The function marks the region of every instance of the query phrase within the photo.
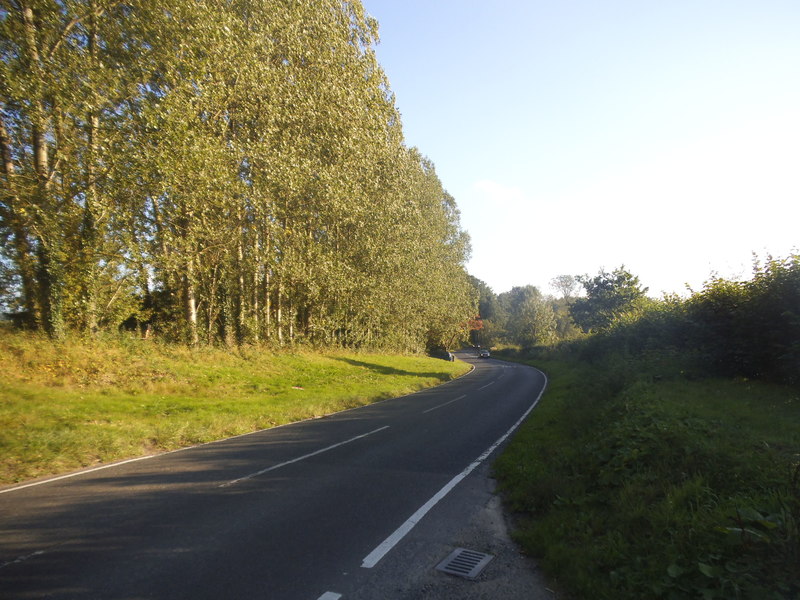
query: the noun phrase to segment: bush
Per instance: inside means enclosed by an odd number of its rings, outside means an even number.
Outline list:
[[[792,480],[798,425],[796,392],[784,387],[716,379],[696,382],[626,380],[617,392],[621,378],[605,378],[599,369],[587,369],[585,363],[544,363],[552,384],[539,407],[495,465],[509,506],[525,517],[516,537],[553,577],[560,580],[579,598],[794,598],[800,590],[797,568],[800,503],[796,471]]]

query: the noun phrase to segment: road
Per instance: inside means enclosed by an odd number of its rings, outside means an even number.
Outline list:
[[[402,554],[409,531],[431,525],[430,512],[490,457],[533,406],[545,386],[545,376],[531,368],[461,355],[476,368],[468,375],[430,390],[313,420],[31,485],[0,490],[0,599],[85,598],[137,600],[144,598],[334,600],[368,596],[378,569]]]

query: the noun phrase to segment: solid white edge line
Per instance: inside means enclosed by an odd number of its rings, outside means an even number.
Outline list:
[[[326,592],[321,596],[320,596],[318,600],[338,600],[343,597],[341,596],[343,595],[333,592],[328,591],[330,592]]]
[[[337,443],[307,454],[272,466],[239,478],[227,482],[219,485],[218,487],[228,487],[238,483],[280,468],[306,459],[320,454],[352,442],[389,428],[388,425]]]
[[[0,490],[0,494],[7,493],[62,480],[106,469],[153,458],[160,455],[147,455],[108,464],[89,469],[50,478],[40,481],[33,482],[5,489]]]
[[[429,412],[433,411],[439,408],[441,408],[466,397],[466,395],[462,395],[452,400],[436,406],[428,409],[422,412],[422,414],[425,414]]]
[[[486,459],[500,445],[514,432],[536,406],[541,398],[547,386],[547,376],[540,370],[545,379],[544,385],[533,403],[513,426],[490,447],[463,471],[457,475],[410,517],[396,530],[363,559],[361,568],[372,568],[398,543],[402,540],[425,515],[461,481]]]

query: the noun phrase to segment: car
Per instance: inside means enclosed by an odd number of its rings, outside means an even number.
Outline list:
[[[440,347],[441,348],[436,348],[430,351],[430,356],[436,358],[440,358],[449,361],[455,361],[456,357],[454,353]]]
[[[478,355],[480,359],[481,358],[490,358],[490,354],[489,350],[483,349],[481,350],[480,350]]]

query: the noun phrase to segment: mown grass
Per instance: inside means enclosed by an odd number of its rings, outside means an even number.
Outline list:
[[[509,505],[520,517],[517,539],[575,598],[769,598],[784,599],[800,597],[800,554],[798,532],[800,525],[800,393],[797,389],[744,380],[711,379],[691,381],[679,376],[638,379],[578,362],[559,360],[537,360],[534,364],[549,375],[550,385],[535,413],[520,429],[494,467]]]
[[[90,340],[72,339],[57,345],[38,335],[13,332],[0,328],[0,483],[7,484],[97,464],[197,444],[322,415],[423,389],[446,381],[467,371],[470,365],[418,356],[399,356],[336,352],[273,352],[252,348],[235,351],[208,348],[196,350],[127,337]]]

